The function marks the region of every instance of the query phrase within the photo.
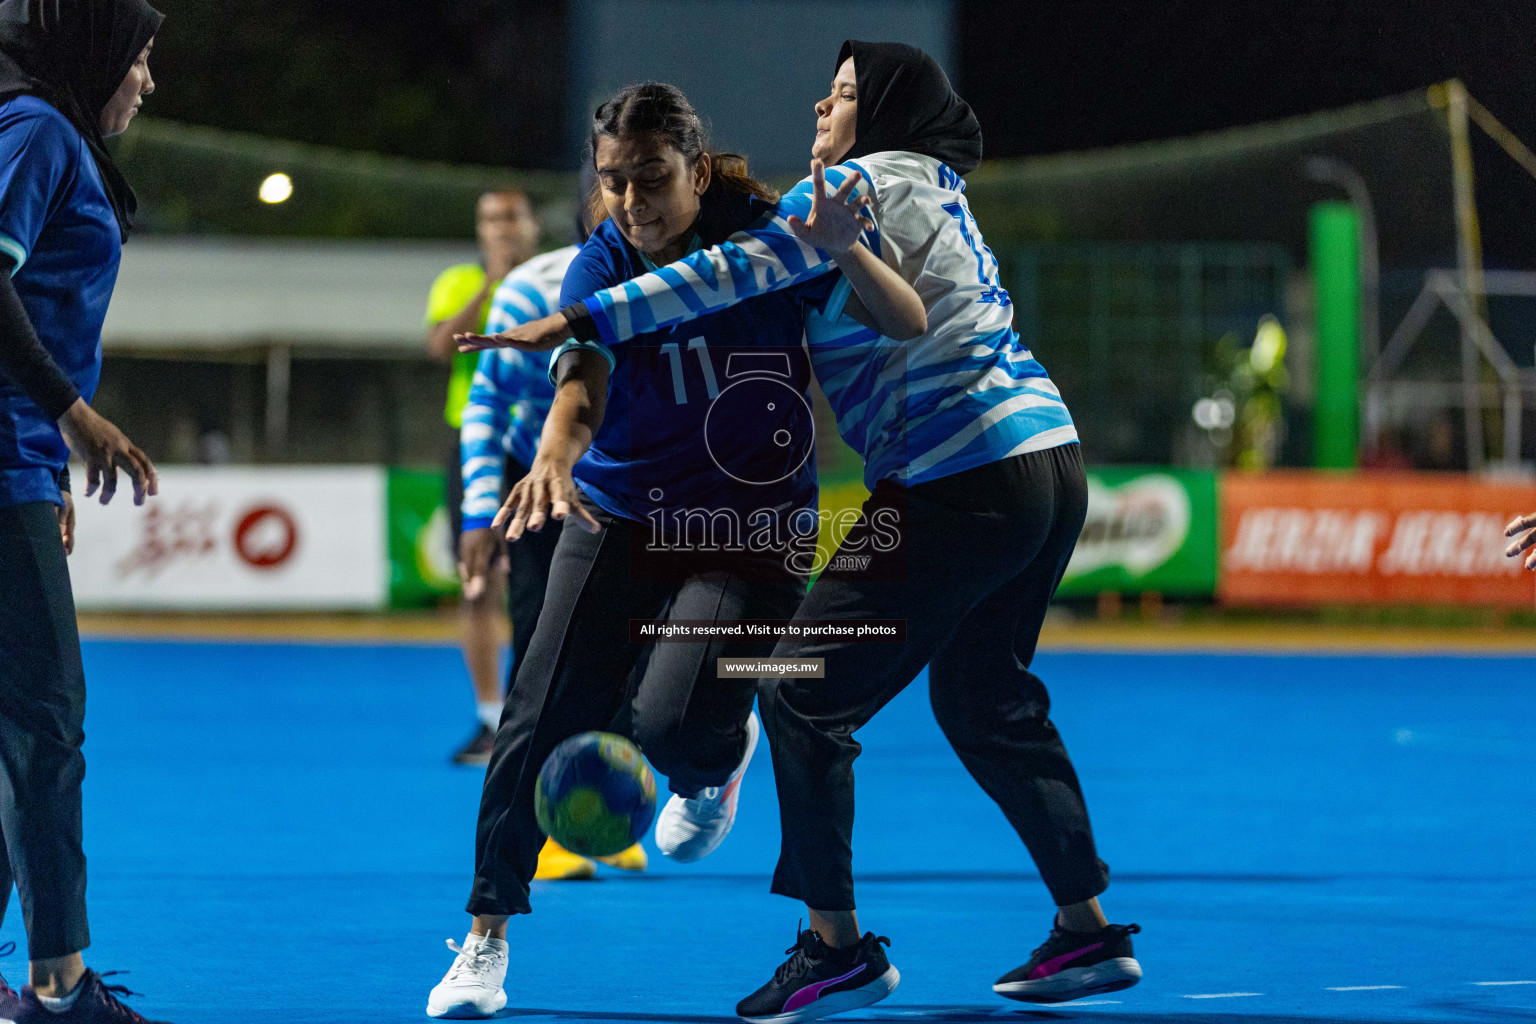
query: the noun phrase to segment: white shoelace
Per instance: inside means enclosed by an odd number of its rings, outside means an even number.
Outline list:
[[[505,952],[494,949],[483,943],[469,948],[461,946],[452,939],[448,939],[445,944],[458,955],[444,981],[451,982],[468,976],[479,982],[484,982],[486,974],[494,970],[506,956]]]

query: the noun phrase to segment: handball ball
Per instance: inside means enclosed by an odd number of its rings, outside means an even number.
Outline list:
[[[538,824],[545,833],[573,853],[593,858],[620,853],[640,840],[653,820],[656,803],[656,780],[636,745],[616,734],[593,731],[576,735],[559,744],[544,762],[536,783],[535,810]]]

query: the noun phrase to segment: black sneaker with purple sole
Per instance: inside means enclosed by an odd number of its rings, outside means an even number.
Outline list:
[[[1028,962],[999,979],[993,986],[994,992],[1007,998],[1033,1003],[1057,1003],[1132,987],[1142,978],[1142,970],[1134,955],[1130,936],[1140,931],[1139,925],[1111,925],[1094,932],[1071,932],[1056,925],[1045,943],[1036,949]]]
[[[148,1020],[124,1004],[119,997],[135,995],[126,986],[105,983],[102,976],[88,969],[78,988],[73,1003],[66,1009],[57,1012],[44,1005],[29,985],[22,988],[0,1013],[0,1022],[8,1021],[12,1024],[166,1024]],[[109,976],[119,972],[107,972]]]
[[[779,967],[769,982],[737,1005],[737,1016],[750,1024],[794,1024],[868,1006],[885,998],[897,987],[901,975],[888,961],[881,946],[890,944],[888,939],[867,932],[857,945],[840,951],[824,944],[817,932],[799,931],[796,944],[787,950],[791,958]]]

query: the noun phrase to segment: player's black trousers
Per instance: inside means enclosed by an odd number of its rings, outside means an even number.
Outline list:
[[[507,691],[511,690],[517,671],[524,661],[533,636],[543,602],[554,553],[561,531],[552,527],[536,532],[527,532],[516,542],[507,547],[509,567],[507,589],[508,610],[512,625],[511,660],[508,668]],[[508,455],[505,465],[503,481],[503,500],[513,484],[528,474],[528,469]]]
[[[627,729],[674,791],[689,797],[705,787],[723,785],[741,758],[757,681],[717,678],[717,657],[763,657],[772,642],[727,640],[708,642],[631,643],[630,620],[732,620],[791,617],[805,592],[804,579],[785,566],[782,555],[646,551],[650,526],[594,511],[603,531],[589,535],[570,519],[561,530],[537,627],[507,698],[485,782],[477,829],[476,874],[467,910],[476,915],[529,913],[528,889],[545,836],[534,818],[534,791],[538,772],[555,745],[579,732],[612,728],[627,694],[632,696]]]
[[[1080,448],[1076,443],[1005,460],[906,488],[882,481],[864,506],[864,517],[843,542],[839,553],[873,556],[862,572],[834,565],[821,575],[796,614],[796,619],[905,619],[904,644],[821,641],[778,644],[774,657],[825,658],[825,679],[763,680],[762,711],[773,759],[781,813],[782,847],[771,890],[825,911],[855,910],[851,840],[854,815],[854,761],[862,748],[852,735],[929,665],[931,703],[937,720],[967,769],[999,806],[1026,845],[1058,906],[1084,901],[1108,887],[1108,868],[1097,856],[1083,796],[1068,754],[1049,717],[1049,698],[1042,681],[1029,670],[1044,617],[1085,520],[1087,497]],[[898,515],[901,544],[881,552],[869,518]]]
[[[86,865],[82,840],[82,799],[85,684],[72,592],[56,506],[46,501],[0,507],[0,833],[4,833],[5,857],[0,859],[0,918],[3,914],[13,882],[19,892],[32,960],[57,958],[82,950],[89,944],[85,899]]]

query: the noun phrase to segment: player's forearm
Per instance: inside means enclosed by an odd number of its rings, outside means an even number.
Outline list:
[[[429,330],[427,344],[429,354],[434,360],[449,362],[458,351],[453,339],[456,334],[474,333],[480,329],[482,308],[489,293],[488,288],[482,287],[460,312],[437,323]]]
[[[540,437],[538,456],[540,460],[551,461],[568,472],[589,448],[604,417],[609,370],[606,361],[592,353],[577,350],[563,354],[557,367],[557,392]]]
[[[12,381],[52,420],[58,420],[80,397],[78,391],[52,358],[38,337],[11,279],[16,263],[10,256],[0,255],[0,375]]]
[[[595,435],[595,428],[589,425],[590,406],[580,385],[567,385],[559,391],[543,429],[539,445],[537,459],[551,464],[568,473],[588,450]]]
[[[869,315],[872,327],[884,336],[902,342],[918,337],[927,332],[926,313],[921,299],[911,285],[861,243],[855,243],[847,252],[839,255],[834,262],[841,269]]]

